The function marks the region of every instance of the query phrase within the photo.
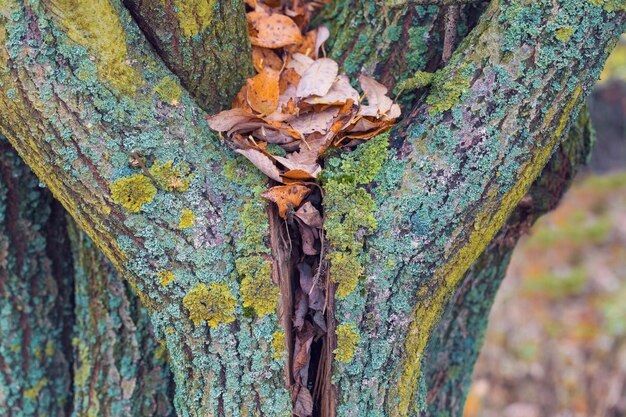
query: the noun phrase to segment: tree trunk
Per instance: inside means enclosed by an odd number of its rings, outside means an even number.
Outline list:
[[[332,333],[325,339],[327,358],[332,366],[321,402],[325,416],[412,416],[461,407],[463,386],[448,373],[438,373],[428,359],[439,345],[452,356],[463,333],[458,321],[480,327],[494,289],[467,293],[467,282],[498,281],[506,255],[496,243],[478,262],[494,265],[494,269],[466,272],[497,234],[542,171],[590,89],[626,21],[626,9],[616,1],[577,0],[534,2],[515,0],[491,2],[471,32],[482,6],[423,6],[421,1],[393,1],[382,6],[373,0],[336,1],[320,17],[334,32],[331,55],[341,57],[346,71],[378,74],[389,87],[412,78],[414,71],[437,68],[441,57],[449,63],[434,78],[433,86],[405,96],[404,121],[389,135],[363,144],[352,154],[333,157],[327,167],[352,167],[353,180],[327,168],[324,205],[327,236],[341,229],[354,250],[346,253],[330,238],[326,243],[335,254],[329,271],[365,270],[352,293],[335,297],[330,319],[352,330],[356,345],[345,344]],[[137,3],[129,2],[133,17],[119,1],[78,2],[71,0],[28,2],[5,0],[0,5],[0,129],[26,162],[133,287],[149,311],[157,338],[166,340],[176,381],[176,407],[179,415],[291,415],[289,367],[291,323],[289,317],[290,260],[274,241],[281,224],[269,223],[261,194],[267,182],[244,160],[235,158],[201,122],[203,97],[226,97],[233,91],[208,82],[195,83],[157,32],[160,21]],[[276,300],[244,297],[239,283],[249,275],[261,285],[276,285],[284,292],[274,314],[261,307]],[[220,39],[217,32],[200,24],[198,36],[234,51],[242,37]],[[99,300],[89,312],[95,315],[111,303],[98,279],[76,289],[91,288]],[[74,248],[80,270],[101,274],[106,268],[84,260],[97,258]],[[239,28],[246,21],[241,6],[238,12],[210,15]],[[471,316],[474,297],[484,297],[482,310]],[[182,214],[193,212],[191,227],[180,227]],[[93,343],[120,343],[100,333]],[[133,373],[118,369],[119,381],[132,380]],[[469,33],[451,57],[455,37]],[[116,360],[103,359],[101,368],[117,369]],[[335,345],[347,361],[330,359]],[[444,355],[432,362],[445,364],[453,362]],[[249,47],[243,44],[243,60],[248,60]],[[90,323],[84,333],[101,328]],[[130,342],[128,356],[136,357]],[[466,358],[475,355],[476,343]],[[119,315],[107,314],[114,323]],[[133,327],[123,322],[125,333]]]
[[[0,289],[2,324],[0,330],[0,416],[120,416],[173,415],[173,381],[167,365],[167,351],[154,339],[147,314],[136,297],[100,253],[66,216],[64,209],[41,184],[20,159],[4,138],[0,137],[0,184],[2,207],[0,242]]]

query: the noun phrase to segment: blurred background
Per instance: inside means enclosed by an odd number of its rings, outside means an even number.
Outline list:
[[[573,186],[556,210],[543,217],[520,242],[491,312],[483,350],[476,366],[463,417],[626,417],[626,34],[610,58],[589,102],[589,107],[597,136],[597,142],[589,166],[579,174]]]

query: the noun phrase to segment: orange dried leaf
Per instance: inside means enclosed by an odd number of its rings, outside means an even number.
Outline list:
[[[289,184],[291,185],[276,186],[271,188],[262,194],[263,197],[275,203],[278,208],[280,216],[285,219],[288,211],[297,209],[296,208],[301,204],[303,200],[311,191],[309,187],[299,184]]]
[[[278,105],[279,95],[279,77],[278,73],[270,70],[261,73],[247,80],[247,101],[251,108],[260,113],[265,115],[270,114],[275,111]]]
[[[280,72],[283,66],[283,61],[273,50],[256,46],[253,46],[253,62],[254,66],[258,73],[267,72],[265,71],[269,70]]]
[[[261,12],[254,11],[247,14],[248,18],[250,38],[252,45],[268,48],[279,48],[299,43],[303,39],[300,30],[293,20],[286,16],[281,14],[268,14]]]

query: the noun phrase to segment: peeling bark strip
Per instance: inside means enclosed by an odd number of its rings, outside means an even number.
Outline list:
[[[264,313],[276,293],[248,298],[250,277],[271,278],[266,264],[271,262],[270,231],[261,196],[267,181],[205,129],[201,110],[182,87],[177,98],[162,92],[177,79],[160,59],[119,0],[90,2],[36,1],[3,0],[0,7],[0,128],[24,159],[98,245],[129,280],[150,310],[157,337],[166,340],[177,385],[176,406],[179,415],[237,415],[290,416],[293,394],[285,387],[283,317]],[[415,416],[426,412],[429,399],[423,357],[447,303],[468,266],[478,257],[540,172],[598,74],[604,60],[624,26],[626,11],[621,2],[588,0],[539,1],[505,0],[494,1],[476,29],[460,44],[445,70],[435,73],[425,103],[412,107],[402,127],[391,134],[392,152],[365,151],[362,144],[349,156],[335,158],[336,167],[349,167],[375,156],[385,161],[372,177],[329,176],[323,210],[328,222],[333,211],[340,227],[356,222],[346,246],[330,254],[350,279],[336,284],[355,290],[335,297],[336,333],[346,345],[332,365],[337,415],[350,417]],[[349,74],[366,69],[383,73],[387,84],[413,77],[412,71],[435,70],[443,43],[428,37],[430,28],[444,26],[437,6],[381,7],[376,0],[353,0],[331,4],[334,42],[330,54],[347,55],[343,66]],[[134,152],[144,159],[145,170],[128,162]],[[246,21],[243,14],[232,17],[236,26]],[[421,101],[422,87],[407,102]],[[326,223],[326,236],[338,230]],[[381,56],[390,68],[375,65]]]

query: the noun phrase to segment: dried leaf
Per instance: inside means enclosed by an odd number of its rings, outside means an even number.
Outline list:
[[[338,74],[338,63],[328,58],[320,58],[313,62],[313,64],[307,68],[305,72],[303,73],[297,89],[297,96],[304,98],[314,95],[319,96],[323,96],[328,93]]]
[[[384,86],[373,79],[362,74],[359,78],[359,82],[365,95],[365,99],[368,104],[366,105],[362,105],[357,115],[366,116],[372,116],[377,117],[386,113],[391,109],[393,102],[390,98],[386,96],[388,89]]]
[[[291,169],[282,174],[281,175],[285,183],[294,182],[298,182],[304,180],[314,180],[315,176],[310,172],[298,169]]]
[[[309,57],[305,55],[298,53],[294,53],[291,57],[291,59],[287,65],[287,69],[288,68],[294,69],[301,77],[307,70],[315,61]]]
[[[296,211],[295,215],[300,219],[306,224],[314,228],[321,229],[323,226],[323,220],[320,213],[309,201],[304,204]]]
[[[237,125],[255,120],[260,120],[254,115],[243,109],[236,108],[234,109],[226,110],[212,116],[207,116],[206,119],[211,129],[220,132],[228,131]]]
[[[296,297],[295,310],[294,315],[292,320],[295,328],[301,330],[304,324],[305,318],[308,311],[308,296],[301,290],[297,288],[295,299]]]
[[[343,104],[350,100],[357,102],[359,98],[359,94],[357,90],[352,87],[348,78],[345,74],[341,74],[337,78],[327,93],[321,97],[310,97],[303,100],[307,103],[314,104]]]
[[[317,28],[317,35],[315,44],[314,49],[314,54],[316,58],[319,57],[319,50],[328,39],[330,37],[330,33],[327,27],[323,26],[321,26]]]
[[[335,107],[321,112],[310,112],[288,120],[286,122],[294,129],[304,135],[306,135],[314,132],[318,132],[324,134],[329,130],[332,120],[337,116],[339,109]]]
[[[298,222],[298,226],[300,233],[303,254],[307,255],[311,255],[311,256],[319,254],[319,250],[315,246],[315,240],[316,242],[315,234],[312,228],[302,222]]]
[[[251,162],[262,172],[270,178],[276,180],[274,181],[283,182],[280,176],[280,172],[274,164],[271,159],[261,152],[255,149],[237,149],[236,152],[241,154],[247,158]]]
[[[254,66],[258,73],[262,73],[268,70],[279,72],[282,70],[283,64],[282,60],[273,50],[256,46],[253,46],[252,50],[253,54],[253,62]]]
[[[267,71],[259,74],[252,78],[247,80],[247,100],[252,109],[264,115],[272,114],[276,109],[278,105],[279,93],[279,74],[273,71]]]
[[[299,282],[301,289],[302,287],[303,292],[308,294],[311,290],[313,286],[313,272],[310,265],[306,263],[297,263],[297,267],[299,274]]]
[[[313,400],[311,395],[307,388],[301,387],[295,402],[293,412],[296,416],[301,417],[311,417],[313,410]]]
[[[302,201],[311,191],[311,189],[305,185],[297,184],[289,184],[291,185],[277,186],[271,188],[262,194],[263,197],[277,204],[280,216],[285,219],[288,211],[295,210],[300,205]]]
[[[247,14],[248,18],[250,37],[252,45],[273,49],[295,44],[302,41],[302,37],[300,30],[293,20],[286,16],[281,14],[267,14],[263,12],[254,11]]]

